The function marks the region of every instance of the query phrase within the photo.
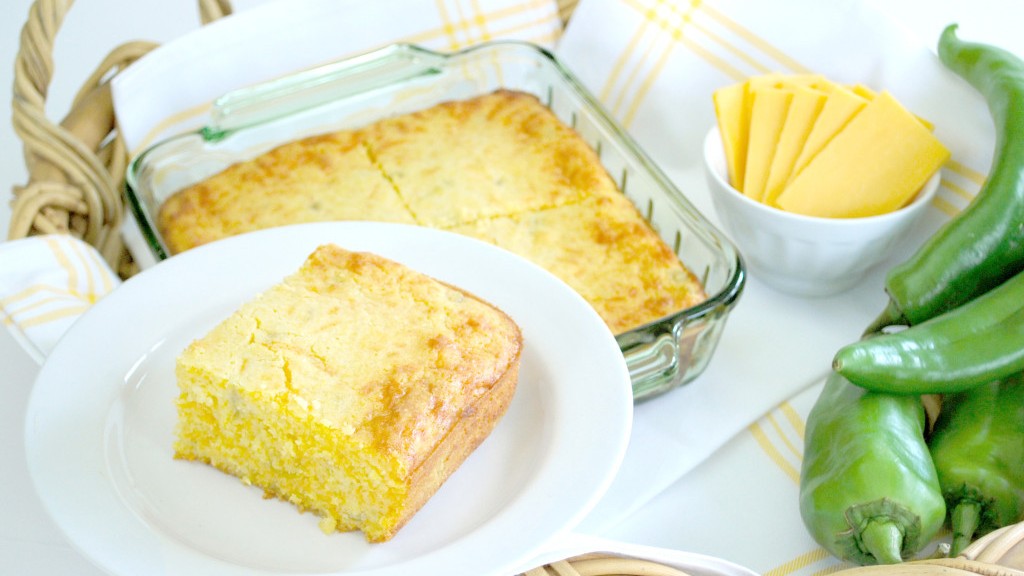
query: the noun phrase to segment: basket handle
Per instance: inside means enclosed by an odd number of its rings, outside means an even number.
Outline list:
[[[45,111],[47,93],[54,72],[53,51],[55,37],[74,0],[35,0],[21,32],[19,50],[16,56],[12,108],[12,121],[15,132],[22,141],[29,183],[14,187],[11,219],[8,238],[13,239],[39,234],[64,233],[80,238],[95,247],[109,264],[124,277],[133,273],[133,265],[120,237],[125,208],[121,192],[128,155],[116,126],[110,87],[110,82],[115,75],[156,46],[150,42],[132,42],[117,47],[106,57],[78,91],[64,119],[58,123],[50,120]],[[199,0],[199,13],[203,24],[231,14],[230,0]]]

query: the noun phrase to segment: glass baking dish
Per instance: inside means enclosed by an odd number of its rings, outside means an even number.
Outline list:
[[[398,44],[226,94],[213,103],[209,120],[203,128],[168,139],[145,150],[130,163],[126,179],[127,199],[149,250],[157,261],[171,256],[155,222],[162,202],[180,189],[220,172],[231,164],[257,156],[285,142],[320,133],[363,126],[382,118],[412,112],[449,100],[470,98],[503,88],[527,92],[539,97],[561,120],[575,129],[598,153],[605,168],[682,261],[700,279],[708,296],[707,301],[616,336],[631,374],[636,401],[646,399],[690,382],[703,372],[716,347],[729,312],[737,302],[746,279],[741,255],[725,236],[704,218],[581,84],[552,54],[536,45],[500,40],[446,55],[407,44]]]

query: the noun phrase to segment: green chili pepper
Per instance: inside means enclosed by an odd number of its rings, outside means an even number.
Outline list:
[[[946,511],[937,476],[924,439],[925,422],[924,411],[919,397],[868,392],[833,372],[808,416],[805,437],[799,496],[801,516],[809,532],[820,545],[840,559],[861,564],[893,564],[913,556],[935,536],[942,527]]]
[[[1020,273],[992,290],[957,308],[915,326],[896,332],[878,334],[840,348],[833,359],[833,369],[854,383],[870,390],[906,394],[948,393],[962,391],[1024,370],[1024,273]]]
[[[949,521],[953,534],[950,555],[955,556],[978,535],[1024,520],[1024,376],[1018,373],[1006,379],[985,384],[966,392],[944,396],[940,415],[928,442],[949,513]]]
[[[950,25],[940,35],[937,54],[945,65],[968,82],[985,98],[996,129],[995,151],[988,178],[974,199],[965,210],[941,227],[909,260],[891,269],[886,278],[886,290],[889,296],[888,307],[869,328],[867,333],[877,332],[888,325],[914,325],[952,309],[984,293],[1024,269],[1024,61],[1008,51],[990,45],[960,41],[956,35],[956,25]]]

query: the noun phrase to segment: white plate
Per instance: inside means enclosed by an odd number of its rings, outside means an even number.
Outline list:
[[[357,574],[433,574],[456,568],[469,575],[503,574],[576,524],[608,487],[624,454],[632,419],[632,394],[628,373],[617,342],[588,304],[551,274],[509,253],[466,237],[417,227],[372,223],[327,223],[272,229],[228,239],[178,255],[132,278],[95,305],[75,323],[48,358],[35,383],[27,414],[26,445],[30,473],[47,510],[76,546],[99,565],[116,575]],[[381,254],[474,293],[505,310],[520,324],[525,338],[519,383],[509,410],[494,432],[393,540],[369,545],[359,532],[325,535],[317,528],[317,518],[280,501],[262,499],[262,492],[208,466],[172,459],[176,388],[173,370],[176,354],[243,303],[297,268],[314,247],[325,242]]]

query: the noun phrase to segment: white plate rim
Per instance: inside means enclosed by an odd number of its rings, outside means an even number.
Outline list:
[[[85,370],[109,362],[126,358],[97,358],[104,345],[100,335],[111,320],[145,325],[147,314],[154,314],[152,290],[188,278],[202,286],[211,279],[193,276],[194,271],[222,270],[225,274],[245,269],[244,258],[255,258],[262,284],[268,286],[290,272],[321,242],[334,242],[349,249],[374,251],[464,288],[505,309],[528,306],[522,300],[541,295],[548,303],[545,321],[568,323],[581,350],[570,359],[557,358],[588,374],[589,380],[567,378],[545,393],[559,416],[541,424],[554,427],[552,445],[536,475],[514,504],[473,532],[432,552],[388,566],[357,567],[328,573],[377,575],[427,573],[456,565],[477,574],[499,574],[541,551],[545,544],[575,526],[605,493],[625,455],[632,419],[632,394],[627,367],[615,339],[589,305],[559,279],[525,260],[492,245],[447,232],[401,224],[361,222],[299,224],[250,233],[197,248],[161,263],[126,281],[75,322],[45,361],[30,396],[25,425],[25,447],[30,475],[45,508],[75,547],[96,564],[120,575],[126,566],[146,565],[147,558],[124,559],[132,550],[115,551],[117,538],[136,538],[140,555],[155,546],[163,557],[173,556],[175,568],[164,567],[165,573],[216,574],[289,573],[278,569],[263,571],[229,565],[171,541],[140,523],[129,506],[112,513],[119,525],[86,526],[67,509],[69,500],[88,497],[97,490],[110,490],[113,480],[105,474],[65,481],[83,467],[72,455],[68,461],[47,460],[68,441],[52,431],[54,420],[84,390],[70,388],[65,375],[70,369]],[[513,285],[542,290],[542,294],[514,296]],[[106,395],[116,394],[123,383],[91,384],[106,387]],[[531,326],[519,317],[529,347]],[[512,537],[509,531],[525,525],[531,529]],[[247,287],[246,299],[253,290],[251,280]],[[567,472],[577,477],[568,483]]]

